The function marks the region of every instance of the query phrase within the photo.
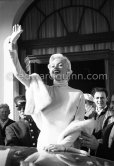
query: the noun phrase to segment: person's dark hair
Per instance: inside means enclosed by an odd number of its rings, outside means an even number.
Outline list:
[[[111,101],[112,96],[114,96],[114,90],[110,95],[109,100],[109,104]]]
[[[9,104],[0,104],[0,110],[2,108],[6,108],[8,111],[10,115],[10,109],[8,105]]]
[[[92,89],[91,94],[94,98],[95,93],[98,92],[103,92],[107,95],[105,96],[108,97],[108,91],[104,88],[100,87],[96,87]]]
[[[14,102],[16,105],[16,106],[18,109],[19,111],[22,107],[23,108],[25,109],[26,99],[24,95],[19,95],[21,96],[18,96],[14,98]]]

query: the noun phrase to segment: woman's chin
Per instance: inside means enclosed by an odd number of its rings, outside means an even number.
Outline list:
[[[60,82],[63,80],[61,79],[55,78],[55,81]]]
[[[62,81],[62,77],[59,75],[60,76],[56,75],[53,75],[51,76],[53,80],[60,81]]]

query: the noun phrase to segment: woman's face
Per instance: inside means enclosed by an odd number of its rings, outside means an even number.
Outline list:
[[[6,108],[0,108],[0,118],[2,121],[6,121],[7,120],[10,113],[8,109]]]
[[[54,60],[50,63],[52,64],[49,64],[49,68],[50,74],[52,78],[58,81],[60,81],[68,79],[67,76],[68,78],[68,73],[67,75],[68,69],[68,65],[65,59],[61,59],[59,58]]]

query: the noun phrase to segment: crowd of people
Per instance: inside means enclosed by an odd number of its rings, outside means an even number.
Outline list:
[[[25,115],[24,113],[26,101],[25,96],[20,95],[20,96],[15,97],[14,101],[18,112],[19,114],[19,120],[17,121],[12,120],[9,118],[10,110],[8,105],[6,104],[1,104],[0,107],[0,137],[1,137],[0,141],[0,145],[11,146],[22,146],[33,147],[37,147],[37,141],[40,130],[39,130],[34,121],[30,115]]]
[[[68,82],[72,73],[71,66],[69,59],[60,53],[54,54],[50,57],[48,67],[50,75],[53,80],[53,85],[49,86],[44,83],[39,75],[35,73],[28,75],[22,68],[18,59],[18,54],[17,50],[16,43],[19,37],[23,31],[20,25],[14,25],[12,34],[8,38],[8,52],[12,61],[13,68],[13,72],[16,78],[25,86],[26,90],[25,96],[20,96],[15,98],[14,101],[19,112],[20,120],[16,122],[12,121],[8,118],[9,112],[10,114],[9,108],[7,113],[2,104],[0,107],[0,126],[1,132],[2,144],[6,145],[15,146],[34,146],[38,148],[38,152],[42,150],[50,152],[60,151],[64,151],[71,147],[79,149],[83,149],[92,155],[103,158],[107,159],[114,160],[113,156],[114,144],[114,94],[112,94],[110,102],[108,98],[108,93],[106,89],[102,87],[94,87],[90,95],[89,93],[83,94],[82,90],[75,89],[69,86]],[[2,134],[5,133],[5,136]]]
[[[96,119],[97,124],[92,134],[93,135],[90,135],[86,133],[82,133],[81,138],[82,136],[82,145],[85,147],[89,148],[91,156],[92,155],[96,155],[94,156],[101,157],[107,159],[114,160],[113,158],[114,144],[114,127],[113,129],[114,123],[114,94],[112,94],[111,100],[109,105],[108,97],[108,93],[106,89],[102,88],[94,88],[92,92],[93,100],[95,104],[95,109],[96,113],[94,117],[91,117]]]

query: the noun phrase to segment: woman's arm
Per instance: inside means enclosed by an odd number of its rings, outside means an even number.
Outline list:
[[[8,46],[8,52],[9,52],[12,65],[12,69],[13,67],[12,71],[16,78],[23,84],[27,87],[29,87],[30,82],[30,78],[28,74],[26,74],[24,70],[22,68],[19,61],[18,56],[17,50],[17,46],[16,44],[18,39],[23,31],[24,30],[22,30],[20,25],[17,25],[13,26],[13,31],[11,35],[12,36],[9,36],[7,41],[9,42],[7,42]]]
[[[88,132],[86,133],[91,134],[94,128],[95,128],[96,122],[94,119],[88,119],[90,120],[76,121],[76,120],[70,123],[69,125],[64,131],[59,138],[58,142],[61,143],[66,142],[71,139],[72,141],[71,137],[74,137],[75,139],[74,141],[79,137],[81,132],[83,131],[84,132]]]

